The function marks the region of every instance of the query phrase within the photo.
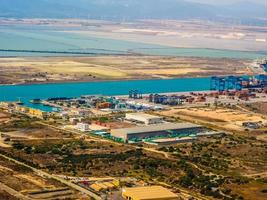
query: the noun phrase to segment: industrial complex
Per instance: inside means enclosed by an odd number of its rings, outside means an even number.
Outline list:
[[[93,0],[0,0],[0,200],[267,200],[267,0]]]
[[[235,76],[221,77],[211,77],[211,90],[225,91],[226,90],[234,90],[232,89],[238,90],[254,88],[265,88],[267,85],[267,76],[265,75],[258,75],[260,76],[248,77],[239,77]]]
[[[147,114],[143,113],[126,113],[125,121],[126,120],[134,122],[137,122],[145,124],[145,125],[158,124],[163,122],[163,117],[160,117]]]
[[[237,144],[233,138],[225,139],[230,132],[249,135],[255,132],[265,131],[267,126],[267,118],[259,114],[255,114],[247,109],[252,105],[257,105],[262,102],[267,102],[267,75],[261,75],[252,77],[231,76],[223,77],[210,77],[210,91],[144,94],[136,89],[129,91],[129,95],[115,96],[93,95],[83,95],[79,97],[53,97],[45,99],[34,99],[29,102],[0,102],[0,108],[4,112],[21,118],[25,117],[25,121],[16,122],[15,127],[22,127],[33,119],[34,123],[32,135],[28,136],[29,132],[26,128],[21,130],[28,132],[20,136],[17,131],[7,128],[8,131],[0,134],[0,144],[7,146],[13,145],[29,154],[54,152],[57,157],[46,162],[62,162],[61,174],[69,172],[68,175],[57,175],[53,178],[60,181],[88,194],[95,199],[138,200],[167,200],[190,199],[190,195],[170,186],[174,181],[176,185],[191,185],[192,168],[201,175],[197,182],[204,177],[213,178],[209,183],[211,185],[217,181],[216,176],[201,174],[204,169],[203,165],[210,164],[211,169],[219,170],[228,164],[231,160],[219,161],[220,157],[215,159],[209,154],[199,155],[198,151],[211,149],[230,141],[227,147],[231,144]],[[103,172],[101,167],[107,164],[110,169],[115,171],[116,177],[89,178],[91,170]],[[42,134],[46,141],[33,147],[18,143],[33,139],[37,141]],[[166,166],[165,173],[173,173],[167,185],[163,183],[166,175],[161,172]],[[88,177],[81,177],[77,172],[84,166]],[[119,163],[121,169],[115,169],[109,164],[114,160]],[[220,189],[217,183],[212,186],[216,189],[203,188],[211,193]],[[197,150],[195,157],[187,156]],[[221,192],[217,192],[216,195],[229,196]],[[43,106],[47,111],[34,108]],[[183,170],[180,175],[175,174],[177,170]],[[51,149],[45,145],[51,141]],[[131,168],[131,177],[126,177]],[[265,141],[265,136],[257,137]],[[78,163],[75,170],[71,168]],[[46,127],[43,131],[37,128]],[[178,180],[174,177],[182,175]],[[42,196],[47,191],[41,191]],[[149,156],[148,160],[142,157]],[[67,193],[64,188],[63,195]],[[201,162],[201,168],[197,166]],[[105,173],[109,177],[109,171]],[[35,195],[31,191],[29,195]]]
[[[159,124],[146,126],[140,126],[131,128],[119,129],[112,129],[111,132],[111,136],[122,139],[124,142],[131,141],[139,141],[144,139],[148,139],[160,137],[169,137],[167,136],[176,137],[186,135],[191,135],[202,131],[203,127],[195,124],[187,123],[163,123]]]

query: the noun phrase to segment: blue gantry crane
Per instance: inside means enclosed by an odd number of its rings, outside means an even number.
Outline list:
[[[259,75],[251,77],[247,76],[229,76],[221,77],[215,76],[211,77],[211,82],[210,89],[212,90],[221,91],[234,90],[238,90],[254,88],[259,88],[263,89],[263,88],[267,87],[267,75],[263,74],[265,75]]]
[[[141,92],[137,90],[130,90],[129,93],[129,98],[134,99],[142,99],[143,97],[143,96],[142,92]]]

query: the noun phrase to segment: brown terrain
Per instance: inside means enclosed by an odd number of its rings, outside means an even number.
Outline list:
[[[51,174],[88,177],[133,177],[152,184],[164,184],[181,191],[190,191],[190,194],[214,196],[207,199],[218,199],[214,197],[219,194],[211,193],[207,186],[215,186],[225,194],[241,199],[249,200],[254,199],[265,200],[267,160],[266,155],[266,143],[255,139],[256,137],[239,134],[224,134],[219,136],[203,137],[192,143],[178,144],[165,147],[154,147],[145,145],[140,148],[133,145],[122,144],[94,137],[89,135],[84,138],[76,137],[76,135],[66,135],[62,132],[45,125],[38,121],[21,116],[14,120],[0,126],[0,131],[10,136],[10,141],[4,141],[9,147],[0,146],[0,152],[50,173]],[[0,160],[0,174],[3,170],[0,182],[24,195],[29,195],[31,190],[42,190],[42,188],[59,188],[63,186],[52,181],[38,177],[27,169],[19,168],[15,164]],[[228,123],[241,121],[248,117],[255,120],[261,120],[261,115],[256,114],[249,117],[247,113],[220,108],[216,110],[202,110],[195,115],[204,114],[199,119],[219,123]],[[14,134],[19,135],[29,134],[29,137],[22,140],[16,138]],[[184,110],[182,114],[169,113],[168,116],[177,117],[188,114]],[[0,191],[0,195],[7,196],[5,192]],[[33,139],[35,133],[38,140]],[[57,138],[53,138],[54,134]]]
[[[251,62],[249,59],[242,59],[190,57],[142,56],[138,55],[120,56],[109,56],[87,57],[5,57],[0,58],[0,84],[21,84],[40,83],[63,82],[97,81],[112,80],[147,79],[163,79],[185,77],[199,77],[215,75],[252,75],[254,72],[248,67]],[[266,51],[266,33],[266,27],[250,26],[237,26],[233,29],[231,25],[193,20],[191,21],[183,21],[165,20],[161,21],[153,20],[139,21],[131,23],[117,23],[104,21],[67,19],[63,20],[35,19],[24,19],[20,20],[12,19],[0,19],[0,25],[8,25],[34,26],[50,30],[54,28],[57,31],[68,32],[74,34],[103,38],[117,39],[122,41],[126,41],[158,45],[162,45],[166,47],[204,48],[215,49],[233,50],[248,51]]]
[[[165,116],[173,116],[182,120],[190,121],[192,122],[204,124],[211,127],[215,127],[223,130],[243,132],[245,131],[245,128],[241,125],[245,122],[261,122],[266,125],[267,119],[264,115],[243,110],[237,108],[233,109],[227,108],[210,108],[205,107],[201,108],[173,108],[169,110],[160,112],[158,113]],[[264,132],[265,130],[263,127],[262,131]]]
[[[13,200],[20,199],[24,200],[41,199],[55,199],[57,197],[52,195],[57,195],[58,199],[78,199],[78,192],[63,188],[66,187],[65,186],[55,181],[50,179],[42,178],[34,173],[29,169],[11,162],[1,157],[0,158],[0,199],[7,200]],[[41,194],[41,191],[51,191],[49,192]],[[40,190],[40,194],[36,194],[33,192],[39,192]],[[62,190],[64,191],[57,191]]]
[[[0,84],[18,84],[39,83],[77,81],[75,82],[84,81],[119,80],[140,79],[164,79],[182,77],[199,77],[215,75],[227,75],[232,74],[237,75],[252,74],[251,70],[247,67],[250,61],[246,60],[230,59],[193,58],[172,57],[150,56],[108,56],[104,57],[43,57],[7,58],[0,58]]]

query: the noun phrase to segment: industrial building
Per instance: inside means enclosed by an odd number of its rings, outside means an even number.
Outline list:
[[[78,123],[76,126],[77,129],[83,132],[85,132],[89,130],[89,124],[83,123]]]
[[[195,134],[202,131],[203,127],[202,126],[190,123],[163,123],[161,124],[157,124],[145,126],[140,126],[131,128],[117,129],[111,129],[111,135],[112,137],[122,139],[124,142],[133,141],[151,138],[160,137],[167,137],[171,135],[173,136],[188,135]]]
[[[48,117],[48,113],[38,109],[29,108],[21,106],[16,106],[16,110],[20,112],[22,112],[29,115],[33,117],[36,117],[42,119],[46,119]]]
[[[90,188],[97,192],[111,190],[119,186],[119,181],[115,180],[111,181],[102,181],[96,182],[90,185]]]
[[[143,113],[127,113],[125,119],[125,120],[130,121],[141,123],[148,125],[153,124],[158,124],[163,122],[163,117],[160,117],[156,116]]]
[[[124,199],[131,200],[178,200],[178,196],[172,192],[165,188],[160,186],[148,186],[146,187],[140,187],[128,188],[124,188],[122,191],[122,195]]]

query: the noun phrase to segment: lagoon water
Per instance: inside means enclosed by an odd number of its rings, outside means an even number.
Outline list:
[[[32,105],[29,101],[36,98],[45,99],[51,97],[77,97],[83,95],[91,95],[95,94],[110,95],[128,95],[129,90],[136,89],[144,93],[163,93],[174,92],[197,91],[210,90],[210,78],[183,78],[179,79],[157,80],[147,80],[125,81],[97,82],[73,83],[51,84],[20,85],[12,85],[0,86],[0,101],[17,101],[20,99],[28,106],[48,111],[52,109],[41,105]]]
[[[195,48],[175,48],[166,46],[149,44],[104,38],[93,37],[78,33],[64,32],[61,30],[38,27],[40,29],[24,26],[0,26],[0,49],[4,50],[49,51],[61,51],[99,54],[108,54],[112,55],[133,53],[151,55],[176,56],[194,56],[199,57],[222,58],[240,58],[253,59],[266,56],[267,52],[245,52],[241,51],[219,50]],[[8,52],[0,50],[0,56],[62,56],[63,54],[39,53],[17,52]]]
[[[85,36],[85,35],[74,33],[67,33],[60,30],[55,30],[46,28],[32,29],[32,27],[18,26],[0,26],[0,49],[6,50],[47,51],[61,51],[108,54],[113,55],[119,54],[136,53],[151,55],[178,56],[189,56],[217,58],[248,58],[253,59],[267,55],[267,53],[220,50],[185,48],[175,48],[163,46],[109,39]],[[189,79],[155,80],[122,81],[106,82],[72,83],[33,85],[0,86],[0,101],[18,101],[20,98],[26,105],[48,111],[52,108],[30,104],[29,100],[37,98],[45,99],[51,97],[77,97],[81,95],[99,94],[108,95],[124,95],[128,94],[129,90],[134,89],[140,90],[144,93],[158,93],[175,92],[190,91],[209,90],[210,86],[210,78],[193,78]],[[0,56],[63,56],[72,56],[69,54],[38,53],[20,52],[9,52],[0,50]]]

